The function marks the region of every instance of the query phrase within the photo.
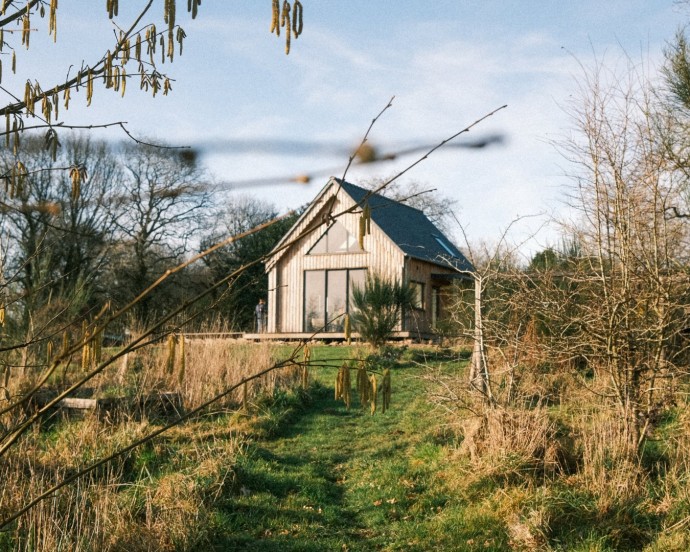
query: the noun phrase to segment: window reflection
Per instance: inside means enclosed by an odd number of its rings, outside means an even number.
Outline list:
[[[344,332],[344,314],[351,311],[351,292],[354,285],[363,286],[366,275],[366,269],[344,269],[340,270],[318,270],[304,271],[304,332]]]
[[[347,270],[334,270],[327,272],[327,280],[326,317],[328,321],[328,326],[327,331],[332,332],[342,332],[344,328],[344,315],[346,311],[347,291]]]
[[[320,331],[324,327],[325,321],[324,316],[325,294],[325,271],[305,271],[305,307],[304,312],[305,320],[304,324],[306,331]]]
[[[413,293],[413,306],[418,309],[425,309],[424,298],[424,284],[420,282],[412,281],[409,283]]]
[[[358,252],[362,251],[357,240],[340,222],[335,221],[324,234],[310,250],[308,254],[317,254]]]

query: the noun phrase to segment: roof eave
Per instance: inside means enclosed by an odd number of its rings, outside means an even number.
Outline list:
[[[441,258],[438,260],[406,253],[405,252],[405,257],[417,260],[445,268],[454,270],[458,273],[463,274],[476,272],[475,268],[472,265],[466,258],[464,263],[461,259],[455,257],[453,263],[451,259]],[[470,266],[463,266],[465,262]]]
[[[309,205],[276,245],[269,253],[264,264],[267,273],[278,261],[287,248],[286,246],[291,236],[298,226],[312,213],[320,199],[323,197],[332,184],[338,184],[336,177],[330,177],[328,181],[314,199],[310,203]]]

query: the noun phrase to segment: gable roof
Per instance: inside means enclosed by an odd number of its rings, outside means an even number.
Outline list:
[[[472,265],[449,239],[435,226],[421,210],[412,207],[339,179],[333,178],[355,202],[363,205],[366,200],[371,208],[371,218],[391,240],[409,257],[445,266],[449,264],[460,270],[473,270]]]
[[[406,256],[443,266],[451,266],[462,271],[474,271],[473,266],[455,246],[427,217],[422,211],[337,178],[332,176],[307,209],[275,247],[266,265],[271,264],[283,249],[285,243],[294,230],[309,214],[313,205],[333,186],[338,186],[351,197],[354,202],[362,206],[366,203],[371,207],[371,219]]]

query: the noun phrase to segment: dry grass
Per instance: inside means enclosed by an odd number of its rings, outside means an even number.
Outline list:
[[[475,477],[495,476],[515,480],[520,480],[549,477],[559,469],[558,442],[555,437],[555,426],[544,407],[538,407],[533,409],[525,410],[513,408],[493,408],[486,411],[483,416],[462,421],[463,439],[459,452],[468,455],[474,467]]]
[[[11,533],[14,539],[11,550],[108,551],[170,550],[185,549],[202,540],[210,505],[234,478],[232,469],[241,447],[242,437],[228,438],[225,427],[196,423],[178,429],[172,438],[161,440],[116,460],[62,489],[51,498],[40,503],[17,521]],[[115,451],[154,428],[147,423],[124,423],[116,426],[100,421],[93,415],[83,420],[62,422],[51,428],[48,434],[37,432],[29,436],[0,463],[0,477],[3,482],[0,498],[2,518],[21,507],[27,498],[41,493],[91,461]],[[222,433],[222,438],[215,439],[215,432]]]
[[[186,339],[176,335],[171,359],[170,343],[166,339],[129,353],[118,359],[89,381],[85,388],[78,391],[77,396],[142,396],[161,391],[181,393],[185,408],[193,408],[242,380],[270,367],[278,360],[279,348],[267,343],[256,344],[226,339]],[[249,383],[249,396],[265,392],[272,393],[278,386],[292,386],[299,377],[298,366],[274,371]],[[15,400],[35,385],[41,372],[47,368],[47,364],[37,363],[34,367],[25,369],[13,368],[7,381],[6,393]],[[81,357],[77,355],[68,366],[61,366],[49,380],[46,387],[56,389],[65,388],[84,375]],[[0,372],[2,392],[0,396],[0,407],[6,401],[4,374]],[[104,349],[102,360],[107,360],[109,355],[117,353],[117,349]],[[228,398],[236,404],[242,397],[242,390]]]
[[[512,395],[508,396],[508,367],[501,372],[500,356],[494,358],[494,395],[498,404],[490,407],[470,389],[463,371],[444,374],[430,370],[435,385],[431,397],[448,412],[448,425],[457,429],[460,440],[456,458],[458,479],[453,485],[455,494],[472,496],[472,510],[498,521],[510,537],[511,549],[528,551],[573,549],[582,550],[643,550],[650,552],[690,550],[690,411],[685,406],[671,407],[649,427],[649,438],[642,452],[631,449],[625,424],[616,405],[606,399],[610,392],[608,379],[596,375],[585,380],[575,372],[542,364],[517,371]],[[674,400],[682,405],[686,401],[678,394]]]
[[[580,468],[575,476],[579,485],[599,497],[599,506],[603,511],[613,504],[623,502],[639,497],[648,481],[647,473],[635,451],[630,449],[626,435],[626,429],[623,423],[612,409],[602,409],[599,413],[585,414],[573,420],[573,429],[577,437],[576,441],[581,451],[581,461]]]
[[[276,347],[268,344],[235,344],[229,347],[227,341],[219,340],[201,340],[188,344],[187,363],[188,369],[182,382],[179,387],[185,399],[185,404],[192,406],[200,403],[207,398],[222,391],[229,383],[235,383],[273,365],[277,360]],[[289,368],[273,371],[264,376],[249,383],[248,390],[250,397],[263,393],[272,393],[277,388],[294,386],[299,383],[299,368],[295,366]],[[243,391],[239,390],[232,398],[238,403],[241,399]]]
[[[269,343],[253,344],[222,339],[185,340],[183,347],[179,340],[176,346],[175,361],[171,369],[167,362],[169,353],[167,344],[162,344],[132,353],[109,373],[104,374],[100,386],[105,388],[114,381],[122,386],[135,389],[138,394],[144,395],[160,391],[180,393],[185,409],[194,408],[244,379],[270,367],[278,360],[278,349]],[[299,379],[298,366],[273,371],[248,383],[248,394],[250,398],[262,393],[272,393],[276,388],[295,386]],[[224,399],[222,404],[238,406],[242,400],[243,390],[239,389]],[[184,364],[181,360],[184,351]]]
[[[234,479],[233,466],[242,448],[243,438],[228,427],[229,417],[200,419],[186,423],[63,488],[21,517],[8,533],[0,534],[0,550],[134,551],[190,549],[203,543],[213,502]],[[4,519],[34,497],[95,460],[103,458],[156,429],[165,422],[124,416],[116,424],[89,412],[83,419],[67,419],[58,414],[52,419],[46,419],[0,459],[0,519]],[[178,358],[170,371],[166,345],[150,347],[130,354],[126,361],[110,367],[95,380],[94,395],[106,393],[143,395],[157,391],[180,392],[186,409],[193,408],[257,372],[274,364],[277,350],[269,346],[214,340],[185,343],[185,364]],[[272,372],[248,385],[249,398],[299,383],[299,370],[295,368]],[[11,393],[21,393],[31,382],[28,374],[10,381]],[[222,402],[221,409],[241,406],[242,389]],[[13,421],[7,416],[2,420],[8,427]]]

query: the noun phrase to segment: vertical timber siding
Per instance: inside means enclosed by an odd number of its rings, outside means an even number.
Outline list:
[[[303,332],[303,322],[304,270],[350,269],[364,268],[372,272],[376,272],[389,279],[401,279],[404,263],[404,255],[400,250],[372,221],[371,234],[364,236],[364,252],[308,255],[309,251],[327,229],[326,225],[322,224],[315,230],[285,250],[273,264],[269,266],[269,289],[276,289],[269,297],[269,332]],[[292,231],[292,235],[297,236],[326,213],[331,204],[332,195],[321,197],[311,216],[307,217]],[[336,218],[355,238],[359,232],[359,210]],[[331,211],[336,215],[353,206],[354,202],[345,192],[339,190]]]
[[[381,230],[372,219],[371,224],[371,234],[364,236],[364,251],[333,254],[308,254],[327,229],[326,222],[330,213],[354,238],[358,236],[361,210],[357,208],[354,212],[337,216],[355,205],[354,199],[334,182],[321,192],[281,243],[283,248],[276,251],[266,264],[269,276],[268,333],[300,333],[304,331],[304,272],[311,270],[366,269],[371,273],[377,273],[386,279],[407,282],[413,281],[424,283],[424,307],[407,313],[401,329],[423,336],[432,332],[432,287],[441,287],[441,282],[432,280],[432,274],[456,273],[452,268],[406,256],[397,244]],[[440,313],[442,317],[445,307],[442,293]]]

